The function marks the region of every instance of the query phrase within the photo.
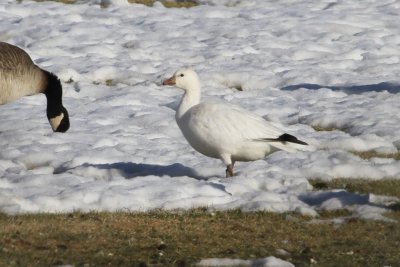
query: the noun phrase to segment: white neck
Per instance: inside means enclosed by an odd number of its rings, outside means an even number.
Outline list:
[[[200,87],[201,86],[197,85],[189,89],[191,90],[186,90],[185,93],[182,98],[178,109],[175,116],[177,121],[178,120],[191,108],[196,105],[200,103],[201,93]]]

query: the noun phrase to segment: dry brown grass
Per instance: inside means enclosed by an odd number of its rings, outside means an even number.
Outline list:
[[[361,152],[357,151],[350,152],[364,159],[370,159],[375,157],[380,158],[391,158],[396,160],[400,160],[400,152],[394,153],[381,153],[373,151],[365,151]]]
[[[359,178],[355,179],[355,178],[350,179],[346,178],[340,178],[328,181],[318,180],[320,179],[310,180],[310,182],[313,186],[315,190],[342,189],[344,189],[350,192],[353,192],[361,194],[368,194],[370,193],[378,195],[390,196],[395,197],[400,199],[400,179],[390,179],[372,180]],[[392,204],[391,208],[396,211],[400,211],[400,201]]]
[[[396,266],[400,263],[399,244],[400,228],[397,224],[352,220],[340,225],[310,223],[312,219],[292,214],[258,213],[243,213],[238,211],[211,213],[201,210],[195,210],[188,212],[179,213],[155,212],[134,214],[130,213],[77,213],[53,215],[47,214],[8,216],[0,215],[0,266],[53,266],[67,264],[78,266],[190,266],[202,259],[211,257],[252,259],[274,255],[287,260],[298,266],[309,266],[311,261],[316,261],[318,266]],[[287,257],[280,255],[276,249],[283,249],[290,253]],[[334,218],[338,213],[324,213],[323,218]],[[400,212],[393,212],[392,217],[400,220]]]
[[[314,130],[318,132],[325,131],[331,131],[338,130],[338,129],[331,127],[325,127],[317,125],[311,125],[311,126]]]

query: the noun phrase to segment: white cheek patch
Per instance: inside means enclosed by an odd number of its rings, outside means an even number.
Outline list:
[[[60,124],[63,118],[64,118],[64,114],[62,112],[60,115],[53,118],[49,119],[50,124],[54,132],[55,130],[56,132],[56,130]]]

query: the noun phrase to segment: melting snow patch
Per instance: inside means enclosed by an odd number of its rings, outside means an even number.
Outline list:
[[[220,267],[227,266],[225,267],[232,266],[238,266],[261,267],[294,267],[294,265],[289,262],[280,259],[272,256],[271,257],[261,258],[262,259],[248,260],[234,259],[222,258],[220,259],[216,258],[204,259],[200,261],[197,265],[197,266]]]

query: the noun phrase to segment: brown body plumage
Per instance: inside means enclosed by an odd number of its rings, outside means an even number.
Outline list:
[[[35,65],[29,55],[23,50],[13,45],[4,42],[0,42],[0,104],[5,104],[16,100],[22,97],[42,93],[46,95],[47,101],[47,116],[54,131],[63,132],[67,131],[69,127],[69,119],[67,110],[62,105],[62,90],[61,83],[55,75]]]

